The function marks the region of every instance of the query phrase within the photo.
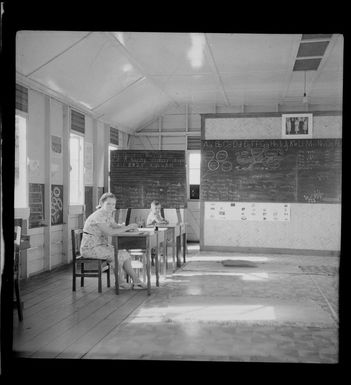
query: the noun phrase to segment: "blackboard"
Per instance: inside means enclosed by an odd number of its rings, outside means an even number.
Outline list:
[[[97,198],[96,207],[98,204],[100,199],[104,192],[104,187],[97,187]]]
[[[52,184],[51,187],[51,225],[54,225],[63,224],[63,186],[61,185],[56,185]]]
[[[341,203],[341,181],[342,139],[279,139],[277,140],[202,140],[201,173],[201,200],[206,201],[232,201],[265,202],[336,203]]]
[[[93,187],[91,186],[85,186],[85,217],[87,218],[92,214],[95,209],[95,206],[93,209]]]
[[[185,151],[147,150],[117,150],[111,151],[110,186],[111,192],[117,196],[116,208],[150,208],[150,205],[153,200],[159,200],[163,208],[182,208],[186,207],[186,180]]]
[[[30,210],[29,221],[29,228],[39,227],[44,225],[44,188],[44,184],[33,183],[29,183],[29,206]]]

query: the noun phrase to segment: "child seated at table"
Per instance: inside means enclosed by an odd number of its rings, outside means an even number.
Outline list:
[[[159,201],[155,200],[151,203],[151,207],[150,212],[147,218],[146,225],[147,226],[157,225],[161,225],[163,224],[165,225],[169,223],[167,220],[162,217],[161,212],[161,205]],[[155,250],[154,247],[151,251],[151,260],[153,266],[154,264],[155,254]]]
[[[159,201],[155,200],[151,203],[150,213],[149,213],[147,218],[146,225],[149,226],[157,224],[165,224],[165,225],[169,223],[167,220],[162,217],[161,212],[161,205]]]

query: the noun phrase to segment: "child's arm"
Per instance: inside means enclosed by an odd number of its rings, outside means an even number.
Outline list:
[[[154,224],[155,223],[156,223],[155,217],[154,217],[153,213],[150,212],[147,218],[146,225],[149,226]]]

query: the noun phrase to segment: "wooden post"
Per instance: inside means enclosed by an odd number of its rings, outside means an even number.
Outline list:
[[[44,210],[45,216],[44,239],[44,270],[51,270],[51,126],[50,121],[51,99],[49,96],[45,96],[45,147],[44,158],[46,162],[45,167],[45,175]]]
[[[63,224],[63,255],[62,262],[67,264],[71,260],[70,249],[71,236],[70,232],[69,223],[69,208],[70,200],[69,202],[70,192],[70,155],[69,148],[70,126],[70,111],[68,105],[63,105],[63,122],[62,145],[63,167]]]

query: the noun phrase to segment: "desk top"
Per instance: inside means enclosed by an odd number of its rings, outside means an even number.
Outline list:
[[[114,237],[141,237],[150,236],[154,234],[154,231],[135,231],[131,232],[125,232],[111,236]]]

